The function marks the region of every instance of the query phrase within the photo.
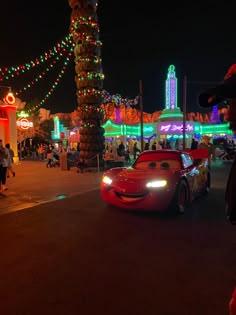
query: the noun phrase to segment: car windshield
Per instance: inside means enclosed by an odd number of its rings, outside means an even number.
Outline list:
[[[165,152],[161,153],[157,152],[151,152],[153,153],[149,153],[141,154],[137,159],[133,165],[133,168],[140,170],[160,169],[167,170],[179,170],[181,167],[180,159],[179,155],[173,152]]]

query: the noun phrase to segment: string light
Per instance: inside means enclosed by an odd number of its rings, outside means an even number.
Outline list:
[[[76,57],[75,61],[78,62],[87,62],[100,63],[102,62],[102,58],[101,58],[97,56],[88,57],[80,56],[80,55]]]
[[[94,32],[97,33],[99,33],[100,32],[98,24],[98,22],[91,17],[78,17],[77,19],[73,19],[71,25],[71,29],[70,29],[72,38],[73,37],[78,37],[78,33],[80,35],[80,39],[82,35],[83,36],[81,32],[79,31],[84,29],[84,27],[94,28]]]
[[[8,67],[2,68],[0,68],[0,82],[7,80],[15,76],[15,75],[19,75],[24,72],[30,70],[36,66],[43,64],[44,62],[53,57],[61,52],[65,47],[68,48],[74,47],[74,44],[71,39],[71,35],[67,35],[65,38],[58,43],[51,49],[50,50],[39,57],[38,57],[26,64],[14,67],[6,68]]]
[[[93,28],[95,33],[99,32],[98,26],[98,22],[91,17],[80,17],[72,21],[72,26],[70,30],[70,34],[66,36],[51,49],[38,57],[22,65],[14,67],[8,67],[0,68],[0,81],[8,80],[25,73],[27,71],[31,70],[37,66],[41,65],[50,59],[55,58],[38,76],[28,83],[22,88],[18,90],[15,94],[18,95],[31,88],[43,79],[48,72],[51,71],[65,53],[69,50],[65,61],[56,79],[41,102],[29,111],[30,112],[43,105],[53,93],[61,80],[66,70],[74,49],[76,46],[80,46],[80,44],[75,45],[72,40],[72,37],[75,36],[81,40],[85,44],[91,44],[100,48],[102,44],[102,42],[92,35],[86,35],[84,31],[86,27]],[[131,99],[121,98],[123,97],[119,94],[112,95],[106,91],[95,88],[82,88],[77,91],[77,97],[91,95],[104,97],[104,102],[101,106],[87,105],[82,109],[86,112],[90,111],[104,113],[104,104],[109,103],[114,103],[117,105],[125,104],[127,106],[135,106],[138,102],[138,97]],[[75,55],[75,62],[77,66],[81,62],[98,64],[97,71],[82,71],[77,74],[76,80],[80,82],[84,80],[104,80],[104,73],[99,72],[102,58],[92,53],[85,56],[80,54]],[[93,122],[86,122],[86,126],[93,126]]]
[[[82,72],[77,75],[77,79],[80,81],[82,81],[86,79],[92,80],[93,79],[97,79],[102,80],[104,79],[104,75],[103,73],[91,72]]]
[[[98,22],[90,16],[88,18],[81,16],[77,18],[72,20],[72,25],[71,30],[72,32],[77,29],[82,25],[90,26],[91,27],[96,28],[96,32],[98,30],[99,26],[98,27]]]
[[[64,53],[66,50],[67,49],[63,49],[63,53],[60,53],[50,65],[37,76],[34,80],[29,83],[25,84],[27,85],[25,86],[17,92],[14,94],[18,95],[25,91],[29,88],[30,88],[40,81],[40,80],[44,78],[47,73],[52,70],[52,69],[58,62],[64,54]],[[70,50],[71,54],[73,52],[73,48],[71,48]]]
[[[54,82],[51,86],[51,87],[45,96],[40,103],[36,105],[33,109],[29,110],[29,112],[30,112],[38,108],[45,103],[48,98],[52,95],[60,81],[61,81],[61,79],[65,73],[66,70],[69,62],[72,55],[72,52],[70,51],[57,77]]]
[[[134,99],[124,98],[119,94],[115,94],[113,95],[108,92],[109,91],[103,90],[102,93],[104,100],[104,104],[111,103],[115,103],[116,106],[124,105],[128,107],[132,106],[136,106],[137,105],[139,100],[139,96],[136,96]]]

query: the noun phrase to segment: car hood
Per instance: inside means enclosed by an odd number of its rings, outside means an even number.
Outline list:
[[[112,185],[115,190],[119,192],[123,192],[131,194],[143,193],[149,190],[146,186],[147,183],[153,180],[167,180],[169,188],[174,179],[178,178],[175,171],[167,170],[136,170],[131,168],[129,169],[124,169],[114,176],[112,176]]]

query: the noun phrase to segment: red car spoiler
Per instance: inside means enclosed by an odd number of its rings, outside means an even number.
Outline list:
[[[200,149],[189,150],[191,149],[185,149],[185,151],[189,153],[192,157],[194,159],[207,159],[209,158],[209,154],[208,150],[203,148],[198,148]]]

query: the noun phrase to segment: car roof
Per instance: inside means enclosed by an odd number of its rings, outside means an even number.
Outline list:
[[[141,153],[141,155],[150,154],[156,154],[159,153],[157,154],[161,153],[159,154],[171,153],[179,155],[181,155],[183,152],[188,154],[188,152],[178,150],[172,149],[162,149],[158,150],[146,150]]]

